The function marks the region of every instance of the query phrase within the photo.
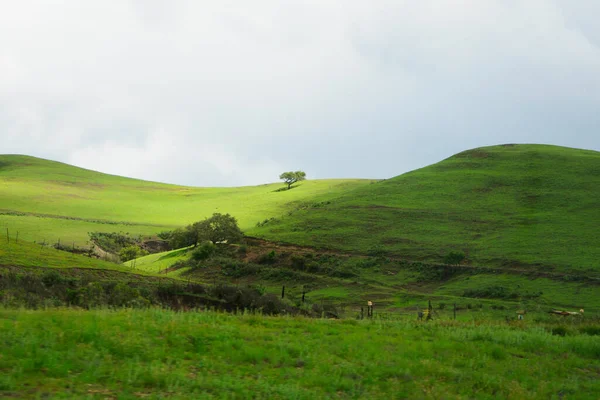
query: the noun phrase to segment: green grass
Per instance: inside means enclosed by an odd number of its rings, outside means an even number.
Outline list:
[[[600,232],[600,152],[541,145],[514,145],[489,147],[465,151],[441,162],[385,181],[362,186],[329,200],[330,204],[301,210],[261,227],[253,228],[250,234],[284,242],[361,252],[383,252],[414,259],[440,262],[450,250],[464,250],[470,263],[499,266],[524,266],[540,265],[546,268],[589,270],[598,268],[600,249],[596,242]]]
[[[106,270],[125,272],[133,274],[137,274],[157,276],[154,272],[140,269],[136,269],[123,265],[58,250],[48,246],[43,246],[20,240],[17,244],[14,240],[7,244],[5,239],[0,241],[0,266],[31,267],[60,268],[76,268]]]
[[[179,249],[165,252],[151,254],[137,259],[126,262],[123,264],[127,267],[131,267],[135,266],[136,270],[146,271],[156,273],[162,272],[177,262],[188,259],[190,255],[187,248],[183,249]],[[174,271],[167,274],[170,276],[177,275],[183,271]]]
[[[62,244],[74,244],[79,247],[89,247],[89,237],[88,232],[100,231],[109,232],[121,232],[130,233],[131,236],[150,236],[155,234],[162,229],[155,226],[144,225],[114,224],[98,223],[82,220],[46,217],[42,217],[27,215],[9,215],[0,213],[0,237],[6,240],[6,233],[8,228],[10,238],[15,239],[18,232],[20,238],[31,242],[55,244],[60,239]]]
[[[514,310],[526,309],[544,314],[553,308],[558,308],[576,311],[582,308],[592,313],[600,311],[599,281],[597,273],[594,279],[587,274],[575,274],[545,273],[535,270],[526,272],[477,267],[459,269],[420,263],[409,263],[391,258],[337,255],[302,249],[300,254],[286,252],[286,247],[278,248],[273,263],[257,264],[264,254],[268,254],[273,247],[265,247],[248,245],[243,256],[233,250],[228,256],[224,251],[213,259],[205,260],[194,269],[184,268],[170,272],[168,276],[188,277],[199,282],[259,285],[265,288],[268,293],[279,295],[284,284],[286,298],[298,305],[305,289],[307,302],[335,306],[342,316],[355,316],[369,299],[377,304],[377,309],[383,312],[399,312],[414,315],[417,307],[423,308],[431,299],[437,308],[440,303],[448,305],[455,303],[460,307],[485,305],[485,311],[493,310],[495,306],[504,311],[495,317],[514,316]],[[179,250],[146,256],[137,260],[137,269],[157,272],[189,257],[184,250]],[[499,287],[504,288],[506,296],[463,297],[466,291],[483,291]],[[450,276],[436,272],[448,268],[454,271]],[[306,260],[303,266],[296,264],[299,259]],[[227,266],[232,264],[239,266],[234,269]]]
[[[285,184],[276,183],[250,187],[222,188],[198,188],[164,184],[144,181],[99,173],[60,163],[27,156],[1,155],[0,160],[0,222],[12,232],[18,231],[32,241],[54,241],[59,238],[67,242],[74,241],[82,246],[85,242],[89,231],[121,231],[145,235],[188,224],[203,219],[215,212],[230,213],[238,219],[241,228],[245,230],[266,219],[282,214],[315,197],[331,198],[336,194],[369,183],[365,180],[307,180],[288,191],[275,192]],[[13,216],[24,213],[32,216]]]
[[[592,285],[584,283],[568,282],[539,278],[533,279],[519,276],[502,274],[498,275],[482,275],[462,276],[441,285],[434,293],[442,295],[462,296],[466,290],[490,288],[492,286],[501,286],[510,291],[514,291],[521,294],[536,293],[543,293],[528,303],[540,306],[572,307],[572,312],[582,308],[588,310],[600,310],[599,285]]]
[[[431,166],[380,182],[361,180],[339,180],[305,181],[292,190],[277,192],[282,184],[235,188],[195,188],[149,182],[102,174],[58,163],[25,156],[0,156],[0,230],[6,228],[31,241],[64,241],[84,245],[89,231],[121,231],[139,235],[148,235],[201,219],[215,212],[228,212],[237,217],[243,230],[248,234],[291,243],[365,253],[382,252],[408,258],[439,262],[450,250],[463,250],[468,256],[468,263],[484,265],[551,268],[583,271],[597,269],[600,250],[595,241],[600,232],[600,156],[598,152],[543,145],[513,145],[488,147],[466,151]],[[274,217],[262,227],[255,224]]]
[[[409,398],[548,399],[552,398],[595,399],[600,398],[600,342],[597,337],[581,334],[577,326],[563,328],[566,336],[552,335],[553,329],[527,322],[511,325],[481,322],[436,321],[426,324],[413,321],[338,321],[296,318],[269,318],[256,315],[237,316],[212,313],[179,313],[157,310],[87,311],[65,310],[26,311],[0,309],[0,396],[70,398],[252,398],[291,399],[340,398]]]

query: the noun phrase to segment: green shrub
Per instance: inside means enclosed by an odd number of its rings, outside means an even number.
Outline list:
[[[125,247],[133,245],[136,245],[136,241],[134,238],[130,237],[128,233],[116,232],[109,233],[103,232],[92,232],[88,233],[90,241],[94,243],[105,251],[117,254]]]
[[[47,287],[51,287],[62,283],[63,281],[63,277],[56,271],[52,270],[44,273],[41,278],[42,283]]]
[[[163,231],[157,234],[157,236],[161,239],[165,240],[169,240],[171,238],[172,232],[173,231]]]
[[[122,261],[127,261],[144,256],[148,254],[148,252],[142,249],[136,245],[129,245],[129,246],[122,248],[119,252],[119,256]]]
[[[569,333],[569,329],[565,326],[557,326],[552,328],[551,327],[551,331],[552,335],[561,336],[565,336]]]
[[[292,255],[291,260],[292,269],[304,271],[306,268],[306,261],[304,257],[300,255]]]
[[[274,263],[276,258],[276,254],[274,250],[270,252],[263,254],[262,255],[258,257],[257,262],[260,264],[272,264]]]
[[[192,252],[191,258],[196,261],[201,261],[209,259],[214,253],[216,245],[209,241],[205,241]]]
[[[589,326],[585,326],[580,328],[579,330],[581,333],[593,336],[600,336],[600,326],[598,325],[591,325]]]
[[[451,252],[447,254],[444,258],[444,263],[450,265],[460,265],[460,264],[465,258],[466,257],[464,253],[459,251],[451,251]]]

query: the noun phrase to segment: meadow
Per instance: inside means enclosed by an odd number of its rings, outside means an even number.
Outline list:
[[[537,145],[493,146],[466,151],[440,163],[387,180],[305,180],[291,190],[279,191],[283,183],[239,188],[191,188],[113,176],[26,156],[0,156],[0,397],[15,398],[331,398],[600,399],[600,271],[597,264],[600,211],[600,152]],[[51,248],[59,239],[63,247],[90,248],[88,232],[118,232],[147,237],[205,218],[214,212],[233,213],[248,236],[242,245],[222,245],[208,258],[191,263],[192,249],[177,249],[116,264]],[[468,257],[461,265],[442,264],[445,254],[459,249]],[[565,318],[547,313],[554,308],[575,311],[585,307],[585,314]],[[432,301],[433,321],[417,321],[416,315]],[[366,301],[375,302],[375,319],[362,318]],[[527,310],[525,320],[516,320],[517,310]]]
[[[221,249],[217,255],[195,264],[186,263],[193,252],[191,248],[153,254],[125,263],[125,267],[149,273],[161,273],[166,276],[206,283],[232,283],[240,285],[262,285],[267,293],[279,294],[282,286],[286,286],[286,297],[298,305],[304,291],[309,302],[329,304],[336,307],[341,316],[355,316],[368,300],[375,301],[379,310],[394,313],[406,313],[412,315],[429,300],[434,300],[437,308],[441,302],[449,308],[453,303],[464,309],[482,307],[501,310],[488,317],[498,319],[515,318],[515,310],[523,309],[544,313],[553,308],[575,310],[583,308],[590,313],[600,312],[599,280],[585,274],[540,273],[534,270],[525,272],[518,270],[488,268],[479,266],[461,267],[410,261],[385,257],[323,252],[318,250],[258,242]]]
[[[310,180],[302,182],[291,190],[280,191],[282,183],[236,188],[196,188],[143,181],[98,173],[60,163],[23,156],[0,156],[0,233],[7,229],[30,241],[61,241],[82,246],[87,245],[88,231],[126,232],[132,235],[149,236],[203,219],[214,212],[229,213],[235,216],[245,234],[270,240],[348,252],[373,255],[378,254],[430,262],[441,262],[450,251],[463,251],[472,265],[595,273],[600,253],[594,239],[600,235],[596,221],[600,220],[600,152],[543,145],[505,145],[468,150],[433,165],[386,180]]]
[[[52,309],[41,311],[0,309],[0,341],[3,351],[0,360],[0,394],[7,397],[134,399],[139,398],[228,398],[313,399],[318,398],[529,399],[597,399],[600,395],[600,345],[598,324],[567,326],[520,323],[507,324],[488,322],[431,321],[427,323],[404,320],[330,320],[287,317],[272,318],[255,314],[231,315],[212,312],[179,313],[157,309],[112,311],[108,310],[87,311]]]
[[[463,251],[470,264],[512,268],[597,272],[600,249],[596,242],[600,232],[600,152],[542,145],[505,145],[468,150],[433,165],[386,180],[356,188],[324,203],[298,210],[250,231],[253,235],[272,240],[365,254],[382,254],[440,263],[449,251]]]
[[[151,235],[201,220],[215,212],[230,213],[236,217],[242,229],[247,230],[264,220],[283,213],[315,197],[330,198],[341,192],[366,184],[371,181],[349,179],[311,180],[300,183],[291,191],[276,191],[285,185],[276,183],[257,186],[226,188],[198,188],[150,182],[100,173],[57,162],[26,156],[0,155],[0,231],[5,232],[7,228],[14,236],[17,230],[22,238],[31,241],[54,243],[60,238],[64,242],[83,246],[87,244],[88,232],[127,232],[133,235]]]

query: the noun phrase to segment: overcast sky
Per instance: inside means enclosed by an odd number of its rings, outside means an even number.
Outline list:
[[[282,171],[303,169],[310,178],[387,178],[438,161],[466,148],[505,143],[545,143],[600,150],[600,1],[596,0],[337,0],[195,1],[142,0],[60,1],[0,0],[0,153],[20,153],[57,160],[100,171],[151,180],[201,186],[249,185],[276,181]]]

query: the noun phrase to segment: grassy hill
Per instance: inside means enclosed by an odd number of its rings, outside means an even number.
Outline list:
[[[350,180],[304,182],[291,191],[276,192],[281,184],[239,188],[193,188],[154,183],[96,173],[62,164],[23,156],[0,156],[0,397],[113,398],[190,398],[237,398],[251,393],[264,398],[391,398],[598,398],[600,368],[598,270],[598,258],[600,153],[548,146],[500,146],[466,151],[432,166],[381,182]],[[194,265],[185,263],[192,252],[185,248],[152,255],[119,265],[55,250],[38,242],[85,243],[89,231],[120,231],[148,235],[202,218],[216,211],[233,213],[248,233],[273,240],[248,239],[244,245],[221,245],[214,255]],[[464,250],[477,266],[436,264],[449,250]],[[282,313],[297,312],[314,317],[341,316],[341,320],[290,316],[275,318],[260,315],[270,308]],[[547,313],[552,308],[586,311],[570,318]],[[360,319],[367,300],[375,303],[375,318]],[[416,321],[416,315],[431,303],[433,321]],[[527,310],[526,320],[516,320],[516,310]],[[206,311],[211,308],[235,311],[237,315]]]
[[[22,239],[51,242],[61,239],[63,243],[82,245],[86,242],[90,231],[120,231],[135,234],[149,235],[199,220],[216,212],[229,213],[237,217],[242,229],[246,229],[267,218],[284,213],[289,209],[318,196],[328,198],[368,183],[366,180],[310,180],[303,182],[292,190],[276,192],[284,183],[276,183],[250,187],[224,188],[197,188],[157,183],[104,174],[60,163],[27,156],[11,155],[0,155],[0,229],[5,233],[7,227],[14,235],[18,230]]]
[[[600,152],[543,145],[504,145],[465,151],[436,164],[383,181],[351,180],[329,180],[305,181],[291,191],[277,191],[283,183],[234,188],[195,188],[150,182],[103,174],[59,163],[26,156],[0,156],[0,232],[18,233],[25,240],[84,244],[90,231],[117,231],[148,235],[196,221],[215,212],[227,212],[236,216],[246,233],[271,240],[373,255],[383,255],[438,262],[451,250],[464,250],[471,264],[525,268],[537,265],[547,269],[586,271],[596,269],[600,251],[596,241],[600,234]]]
[[[291,243],[375,254],[387,254],[422,260],[439,261],[451,250],[462,250],[467,254],[469,262],[498,266],[526,267],[533,265],[584,270],[598,267],[600,223],[600,152],[544,145],[504,145],[465,151],[436,164],[383,181],[358,187],[326,202],[302,209],[250,231],[253,235]]]

